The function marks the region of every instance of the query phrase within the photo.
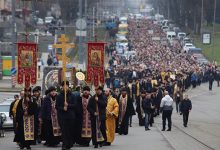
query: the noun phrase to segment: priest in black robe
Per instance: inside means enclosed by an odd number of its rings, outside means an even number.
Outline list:
[[[61,131],[60,127],[58,123],[58,120],[57,111],[55,107],[57,94],[56,92],[56,88],[52,86],[48,89],[49,93],[44,99],[43,104],[42,102],[40,121],[41,122],[44,124],[45,131],[46,145],[50,147],[54,147],[54,146],[58,145],[61,139]]]
[[[126,135],[128,134],[129,122],[129,117],[132,117],[130,116],[135,115],[135,111],[133,105],[132,100],[127,93],[127,89],[125,88],[123,88],[121,92],[121,95],[119,99],[119,127],[118,125],[119,129],[119,133],[120,135],[124,134],[122,135]]]
[[[16,124],[17,128],[16,132],[16,137],[15,141],[19,143],[20,143],[20,149],[24,149],[25,147],[29,150],[31,149],[30,145],[35,139],[35,130],[34,132],[35,124],[35,115],[37,107],[35,103],[33,101],[31,97],[31,90],[30,88],[26,90],[25,89],[25,94],[23,99],[19,101],[16,112]]]

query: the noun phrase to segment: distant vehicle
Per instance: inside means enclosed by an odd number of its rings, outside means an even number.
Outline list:
[[[119,24],[118,30],[118,34],[125,35],[128,33],[128,24]]]
[[[167,39],[170,41],[174,40],[176,37],[176,33],[173,31],[167,31]]]
[[[44,23],[43,19],[39,18],[38,17],[37,24],[38,25],[43,25]]]
[[[143,17],[143,15],[139,14],[135,14],[135,19],[138,20],[142,19]]]
[[[183,48],[183,51],[188,53],[189,49],[192,48],[197,48],[191,43],[186,43]]]
[[[193,54],[201,54],[202,56],[202,49],[200,48],[196,48],[190,47],[188,51],[188,53]]]
[[[181,45],[183,46],[187,43],[192,43],[192,40],[190,38],[186,37],[181,41]]]
[[[173,31],[176,33],[182,32],[181,31],[179,27],[178,27],[173,27]]]
[[[116,37],[116,41],[119,42],[128,43],[128,40],[125,35],[123,35],[117,34]]]
[[[137,55],[136,51],[127,51],[122,55],[127,59],[133,58]]]
[[[45,17],[45,24],[51,24],[54,19],[54,17],[50,16],[52,17]]]
[[[164,31],[162,32],[166,32],[170,29],[169,28],[168,26],[163,26],[160,28]]]
[[[186,33],[182,32],[178,32],[177,34],[177,38],[180,40],[185,38],[186,37]]]
[[[117,25],[114,19],[110,19],[106,21],[105,24],[105,28],[108,30],[117,28]]]
[[[120,24],[127,24],[128,22],[128,18],[126,17],[120,17],[119,20]]]
[[[121,42],[116,42],[116,50],[117,54],[122,54],[126,51],[128,50],[128,43],[124,42],[125,43]]]
[[[0,113],[2,113],[6,118],[3,124],[3,128],[13,128],[13,120],[9,117],[9,113],[11,102],[12,101],[5,101],[1,103],[0,104]]]

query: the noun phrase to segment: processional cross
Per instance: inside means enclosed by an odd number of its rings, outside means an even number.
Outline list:
[[[61,44],[53,44],[53,48],[61,48],[62,52],[62,69],[63,67],[62,71],[64,84],[64,90],[63,88],[65,97],[65,103],[67,103],[66,92],[67,92],[66,89],[66,70],[67,72],[66,66],[67,62],[66,51],[67,48],[74,48],[75,46],[75,44],[67,43],[69,42],[69,38],[66,37],[65,34],[61,34],[61,36],[62,37],[58,38],[58,42]]]

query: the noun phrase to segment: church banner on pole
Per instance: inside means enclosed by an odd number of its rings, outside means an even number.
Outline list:
[[[30,87],[31,83],[32,85],[36,84],[37,80],[37,44],[35,43],[17,43],[18,51],[18,69],[17,80],[18,84],[23,84],[24,80],[25,82],[25,86],[26,88]]]
[[[88,83],[89,83],[93,82],[94,86],[99,86],[99,84],[104,84],[104,59],[105,43],[99,42],[90,42],[92,43],[88,43],[88,56],[87,73],[87,77],[86,79]]]

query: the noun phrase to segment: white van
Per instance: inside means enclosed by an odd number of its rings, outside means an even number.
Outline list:
[[[167,39],[170,41],[174,40],[176,37],[176,33],[173,31],[167,31]]]

